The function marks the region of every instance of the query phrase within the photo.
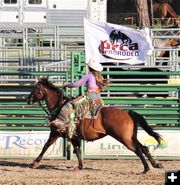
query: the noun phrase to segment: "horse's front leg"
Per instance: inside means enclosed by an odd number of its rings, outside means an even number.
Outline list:
[[[74,148],[74,152],[76,155],[78,159],[78,165],[75,169],[74,167],[74,171],[82,170],[83,168],[82,160],[81,155],[80,143],[81,143],[79,139],[78,138],[74,138],[72,139],[71,140],[72,144]]]
[[[60,136],[58,132],[54,130],[51,130],[49,137],[42,150],[38,157],[34,160],[32,164],[31,163],[32,168],[38,168],[40,166],[40,162],[44,154],[47,150]]]

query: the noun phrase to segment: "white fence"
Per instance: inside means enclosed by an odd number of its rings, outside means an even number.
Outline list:
[[[68,65],[72,51],[84,51],[84,34],[83,27],[79,26],[66,26],[62,27],[58,26],[53,26],[51,27],[8,27],[0,28],[0,71],[37,71],[39,70],[44,71],[48,71],[57,70],[57,66],[63,66],[68,68]],[[157,41],[161,41],[163,43],[166,41],[174,39],[178,41],[180,34],[180,29],[152,29],[151,32],[153,42],[155,47],[152,55],[149,59],[145,64],[146,67],[156,67],[163,70],[176,71],[180,71],[180,55],[179,57],[180,50],[180,46],[172,46],[164,44],[156,46]],[[5,77],[1,75],[0,78],[3,82],[3,80],[11,79],[11,76],[6,75]],[[158,57],[159,53],[166,53],[166,56],[159,56]],[[136,68],[138,66],[132,66],[132,68]],[[122,66],[125,67],[129,68],[129,66]],[[64,64],[57,64],[62,63]]]

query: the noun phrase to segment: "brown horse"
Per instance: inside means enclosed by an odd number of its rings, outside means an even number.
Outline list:
[[[170,23],[171,20],[173,22],[171,23],[178,26],[180,24],[179,22],[179,18],[173,8],[167,3],[160,3],[157,2],[153,3],[153,10],[154,18],[160,18],[163,25],[165,23],[167,25],[171,24]],[[166,21],[164,20],[167,19]]]
[[[180,39],[177,39],[171,38],[169,39],[154,39],[154,47],[157,49],[161,49],[156,51],[155,52],[155,57],[161,58],[166,57],[170,57],[170,51],[166,49],[168,48],[175,49],[179,47],[180,45]],[[168,65],[167,62],[169,61],[164,61],[158,62],[158,61],[157,59],[158,64],[157,62],[157,65]],[[179,35],[179,32],[177,32],[177,35]],[[178,57],[180,53],[180,52],[178,52]]]
[[[150,160],[150,162],[154,168],[159,168],[163,166],[159,163],[156,163],[152,157],[147,147],[142,145],[137,138],[137,127],[139,123],[144,130],[150,135],[156,139],[159,145],[161,141],[161,138],[158,133],[154,132],[143,117],[137,113],[133,111],[128,111],[113,107],[109,106],[102,107],[98,116],[96,120],[90,119],[86,119],[80,120],[78,127],[77,125],[76,135],[70,140],[74,148],[74,152],[75,152],[78,159],[78,165],[75,169],[79,170],[84,168],[83,167],[80,150],[80,139],[88,141],[93,141],[102,138],[107,135],[109,135],[125,145],[128,149],[134,152],[141,160],[144,166],[144,170],[142,173],[149,171],[149,167],[144,155]],[[30,104],[41,101],[41,100],[45,100],[49,113],[59,105],[63,106],[68,99],[64,94],[62,90],[60,90],[51,83],[49,82],[47,78],[39,78],[37,82],[27,99],[27,103]],[[51,145],[60,137],[66,137],[66,134],[58,132],[54,127],[50,126],[51,131],[49,138],[47,142],[44,146],[41,153],[35,160],[32,165],[33,169],[34,168],[38,167],[43,155],[46,151],[50,145]]]

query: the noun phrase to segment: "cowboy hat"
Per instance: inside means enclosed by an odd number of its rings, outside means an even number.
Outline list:
[[[97,62],[94,60],[90,59],[88,63],[87,64],[89,67],[97,71],[101,72],[103,70],[103,66],[98,62]]]

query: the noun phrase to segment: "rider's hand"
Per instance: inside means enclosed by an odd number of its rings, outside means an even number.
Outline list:
[[[65,89],[67,84],[65,83],[67,82],[63,82],[63,89]]]

